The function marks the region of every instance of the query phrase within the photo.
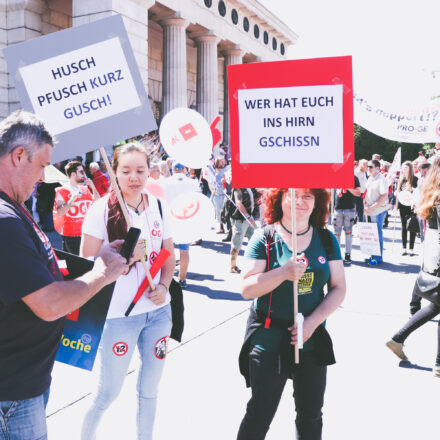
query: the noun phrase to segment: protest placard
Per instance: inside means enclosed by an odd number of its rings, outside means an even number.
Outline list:
[[[92,370],[98,349],[102,333],[115,284],[113,283],[106,286],[79,309],[68,315],[59,347],[56,358],[57,361],[88,370]],[[93,268],[93,262],[62,251],[56,250],[57,258],[62,261],[66,262],[68,273],[65,277],[65,280],[73,279],[82,275]]]
[[[96,149],[100,146],[112,144],[124,139],[149,132],[157,128],[146,93],[121,16],[116,15],[92,23],[67,29],[5,48],[4,54],[23,108],[34,113],[43,120],[51,133],[57,137],[58,144],[53,153],[52,161],[55,162]]]
[[[379,240],[377,224],[376,223],[372,223],[358,222],[358,230],[360,245],[360,249],[362,253],[369,255],[381,255],[380,244]]]
[[[228,78],[230,109],[232,180],[233,187],[253,187],[322,188],[353,187],[354,181],[353,166],[354,154],[351,57],[337,57],[317,59],[244,64],[228,66]]]

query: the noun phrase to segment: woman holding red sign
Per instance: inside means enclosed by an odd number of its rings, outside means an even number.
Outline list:
[[[116,282],[100,345],[101,370],[98,389],[92,406],[87,413],[82,428],[82,440],[93,440],[101,417],[120,392],[132,356],[137,345],[141,361],[137,385],[138,397],[138,414],[137,419],[138,439],[151,440],[155,415],[158,385],[161,377],[166,355],[166,344],[171,328],[171,314],[169,289],[175,266],[173,243],[171,236],[169,216],[164,202],[145,192],[144,188],[149,174],[148,157],[144,148],[137,144],[130,143],[120,147],[114,152],[113,167],[132,225],[141,230],[141,239],[135,248],[134,257],[135,262],[128,274],[119,278]],[[90,257],[97,255],[103,244],[118,238],[124,238],[127,233],[127,223],[117,199],[115,190],[113,187],[109,194],[92,205],[85,218],[82,231],[81,256]],[[162,248],[168,250],[171,255],[153,279],[157,289],[145,291],[127,318],[125,314],[146,274],[140,260],[145,259],[150,269]]]
[[[252,395],[238,433],[238,440],[257,440],[264,439],[277,409],[287,379],[291,378],[293,382],[296,417],[297,438],[303,440],[321,440],[322,426],[322,410],[326,381],[326,366],[335,362],[330,337],[325,329],[325,320],[342,302],[345,296],[345,277],[339,245],[334,235],[325,228],[330,197],[326,189],[296,189],[296,215],[298,256],[292,256],[292,235],[291,231],[292,215],[290,191],[286,189],[269,189],[264,196],[264,217],[268,226],[255,232],[247,248],[248,267],[244,272],[242,294],[245,299],[254,299],[249,316],[244,344],[240,354],[240,369],[252,391]],[[297,328],[293,325],[293,281],[298,281],[298,309],[305,317],[303,325],[303,348],[300,352],[299,364],[295,364],[293,345],[297,343]],[[323,290],[327,284],[327,295]]]

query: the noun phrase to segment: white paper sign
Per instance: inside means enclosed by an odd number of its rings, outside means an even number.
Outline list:
[[[381,255],[377,224],[376,223],[372,223],[358,222],[358,228],[360,244],[360,249],[362,253],[369,255],[374,255],[378,256]]]
[[[255,89],[238,89],[238,98],[240,137],[240,163],[343,163],[343,85],[323,85],[321,86],[288,87]]]
[[[19,70],[24,82],[36,115],[46,122],[52,133],[56,135],[137,107],[141,105],[139,97],[118,37],[116,37],[72,51],[20,68]]]

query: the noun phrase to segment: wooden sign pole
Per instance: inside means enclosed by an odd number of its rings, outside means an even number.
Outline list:
[[[296,213],[296,197],[295,190],[291,188],[290,191],[291,197],[291,201],[292,229],[291,227],[292,235],[292,253],[295,259],[297,252],[297,236]],[[293,281],[293,306],[294,320],[294,324],[297,324],[298,306],[298,281]],[[298,364],[299,362],[299,351],[298,344],[295,344],[294,348],[295,350],[295,363]]]
[[[129,229],[132,225],[132,223],[128,212],[123,199],[120,189],[116,180],[116,177],[111,166],[104,148],[102,146],[99,150],[103,160],[104,160],[111,183],[115,191],[122,211],[128,227]],[[141,262],[146,274],[151,289],[155,290],[156,286],[154,284],[145,259],[142,259]]]

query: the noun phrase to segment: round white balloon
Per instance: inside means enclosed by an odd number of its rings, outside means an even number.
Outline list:
[[[167,113],[162,120],[159,130],[159,134],[161,142],[166,151],[173,159],[189,168],[199,169],[206,165],[209,161],[212,151],[213,140],[211,130],[209,125],[205,118],[199,113],[194,110],[186,108],[176,108]]]
[[[413,195],[411,192],[407,191],[400,191],[398,195],[398,201],[403,205],[407,206],[411,206],[413,201]]]
[[[204,233],[208,231],[214,222],[215,215],[213,205],[208,197],[198,192],[188,192],[182,194],[174,199],[169,206],[171,217],[172,235],[175,243],[190,243],[201,238]]]

